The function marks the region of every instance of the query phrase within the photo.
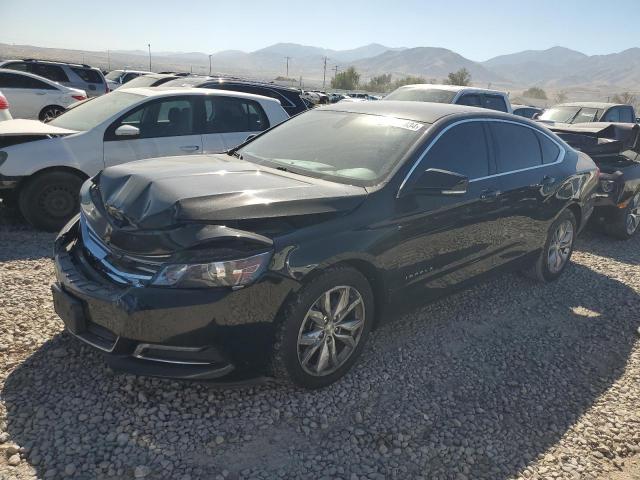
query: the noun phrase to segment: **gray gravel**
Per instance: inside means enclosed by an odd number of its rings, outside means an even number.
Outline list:
[[[588,232],[579,241],[573,264],[558,284],[538,285],[517,275],[506,275],[427,306],[391,316],[372,336],[361,361],[345,379],[323,391],[309,392],[272,384],[234,389],[114,374],[98,355],[65,334],[52,306],[49,287],[54,275],[49,251],[54,237],[5,221],[0,233],[0,479],[46,478],[109,479],[247,479],[251,478],[368,479],[505,479],[509,478],[630,479],[640,472],[640,336],[640,236],[625,244]]]

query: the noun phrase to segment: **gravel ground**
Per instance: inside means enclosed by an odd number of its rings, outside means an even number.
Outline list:
[[[546,478],[627,480],[640,478],[640,306],[640,236],[624,244],[587,231],[579,241],[572,265],[556,285],[538,285],[516,275],[502,276],[445,299],[389,318],[372,336],[360,362],[346,378],[323,391],[309,392],[274,384],[232,389],[115,374],[105,367],[101,357],[65,334],[51,304],[49,285],[54,280],[50,251],[53,237],[4,220],[0,232],[0,478],[156,479],[293,478],[326,479],[475,479]]]

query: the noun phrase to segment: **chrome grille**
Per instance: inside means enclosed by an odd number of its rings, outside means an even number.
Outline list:
[[[116,252],[102,241],[102,240],[88,224],[85,218],[81,215],[80,223],[83,252],[101,272],[117,283],[124,285],[142,285],[147,283],[160,269],[167,257],[144,257]]]

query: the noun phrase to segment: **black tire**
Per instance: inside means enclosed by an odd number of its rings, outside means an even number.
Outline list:
[[[640,210],[640,190],[633,195],[628,204],[624,209],[616,211],[613,217],[604,225],[604,229],[607,234],[620,240],[627,240],[634,236],[635,234],[640,228],[636,222],[634,226],[628,228],[628,224],[630,215],[637,215]]]
[[[39,115],[39,120],[45,122],[57,117],[65,111],[65,108],[55,105],[51,105],[44,107],[41,111]]]
[[[359,357],[365,344],[374,320],[374,302],[372,290],[366,278],[355,269],[347,267],[338,267],[327,270],[313,279],[300,290],[288,303],[283,310],[283,315],[279,320],[271,360],[271,372],[275,377],[304,388],[317,389],[330,385],[346,374]],[[359,334],[359,340],[342,363],[335,363],[341,365],[333,371],[324,375],[314,375],[306,372],[299,357],[299,349],[298,340],[309,311],[325,292],[334,288],[347,286],[353,289],[360,295],[363,310],[359,310],[364,321]],[[338,347],[347,348],[340,343],[335,343]],[[338,327],[335,332],[340,332]]]
[[[555,281],[560,277],[569,264],[573,250],[577,233],[577,223],[574,215],[569,209],[565,209],[552,224],[549,229],[545,243],[538,257],[532,266],[523,272],[525,276],[544,283]],[[554,235],[558,229],[564,222],[570,222],[573,234],[568,249],[568,255],[565,261],[557,271],[552,271],[549,265],[550,250],[552,246]]]
[[[60,230],[79,210],[79,193],[83,180],[79,175],[70,172],[58,171],[52,171],[37,175],[21,188],[19,195],[19,209],[24,218],[34,227],[38,229],[51,232]]]

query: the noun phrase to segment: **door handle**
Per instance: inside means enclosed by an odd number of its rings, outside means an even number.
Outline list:
[[[480,195],[480,199],[483,201],[492,201],[497,199],[501,192],[498,190],[487,189],[487,190],[482,191]]]
[[[199,150],[199,146],[195,145],[192,145],[188,146],[182,146],[181,145],[180,150],[187,152],[192,152],[197,151]]]

